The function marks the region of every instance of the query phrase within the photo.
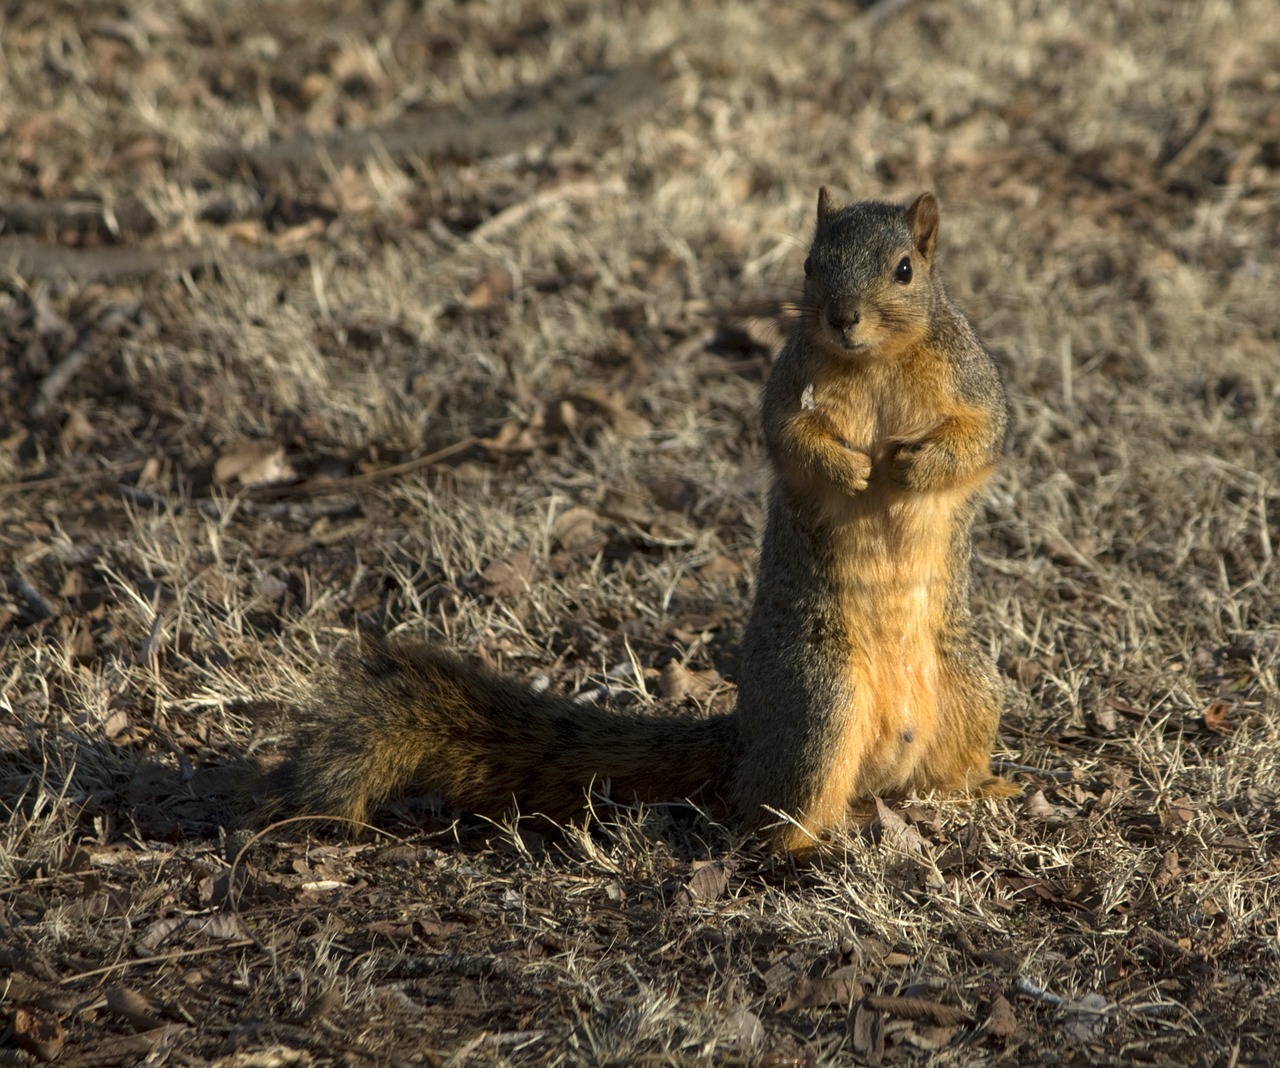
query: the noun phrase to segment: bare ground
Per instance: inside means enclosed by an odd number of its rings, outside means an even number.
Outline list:
[[[0,812],[0,1059],[5,1064],[989,1064],[1274,1064],[1280,985],[1276,540],[1280,540],[1280,24],[1272,2],[716,4],[310,2],[58,3],[0,5]],[[232,796],[244,760],[279,745],[291,701],[363,624],[444,641],[520,677],[652,709],[730,707],[766,480],[754,403],[780,328],[760,311],[795,294],[815,190],[824,181],[844,197],[940,194],[950,284],[1006,370],[1017,426],[978,536],[977,615],[1014,691],[998,754],[1027,789],[1024,802],[966,806],[924,797],[863,814],[827,863],[795,871],[677,805],[636,811],[602,802],[590,827],[557,832],[531,816],[502,827],[407,802],[354,843],[297,822],[274,829],[241,856]]]

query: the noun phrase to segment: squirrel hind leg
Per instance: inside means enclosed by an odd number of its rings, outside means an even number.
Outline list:
[[[740,769],[737,806],[745,822],[756,827],[761,839],[771,851],[804,859],[822,849],[824,832],[844,826],[853,784],[851,771],[846,768],[825,768],[820,771],[806,767],[799,770],[792,781],[778,781],[772,776],[750,775],[748,768]]]
[[[789,856],[797,860],[804,861],[811,859],[820,853],[825,843],[818,833],[800,823],[789,820],[780,820],[773,824],[762,827],[759,832],[759,836],[768,850],[772,853]]]

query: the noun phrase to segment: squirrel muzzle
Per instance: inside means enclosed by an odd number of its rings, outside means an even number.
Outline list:
[[[827,340],[839,348],[855,352],[867,347],[867,339],[859,336],[863,331],[863,312],[859,302],[850,299],[828,301],[822,310],[820,317],[820,328],[827,336]]]

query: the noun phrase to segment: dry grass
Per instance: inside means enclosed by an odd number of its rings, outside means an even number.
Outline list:
[[[1280,997],[1276,541],[1280,541],[1280,23],[1269,0],[1212,3],[807,5],[534,3],[64,3],[0,8],[0,264],[0,570],[0,1043],[4,1064],[462,1064],[1271,1063]],[[766,478],[754,406],[772,334],[731,309],[793,294],[818,183],[853,196],[939,192],[951,287],[1007,370],[1017,427],[979,536],[977,615],[1017,691],[999,752],[1027,787],[1027,802],[966,807],[923,799],[871,814],[823,866],[792,871],[678,807],[636,812],[603,804],[593,827],[557,835],[533,818],[503,828],[407,804],[365,842],[342,842],[287,824],[230,867],[236,762],[279,740],[277,715],[362,622],[439,638],[525,678],[587,690],[609,675],[614,700],[665,709],[658,672],[671,659],[726,677],[698,700],[728,708]],[[247,490],[249,459],[300,484]]]

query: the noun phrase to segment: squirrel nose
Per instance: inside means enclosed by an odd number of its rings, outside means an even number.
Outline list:
[[[844,332],[856,326],[860,321],[860,311],[855,307],[838,307],[832,306],[827,308],[826,317],[830,326],[839,332]]]

